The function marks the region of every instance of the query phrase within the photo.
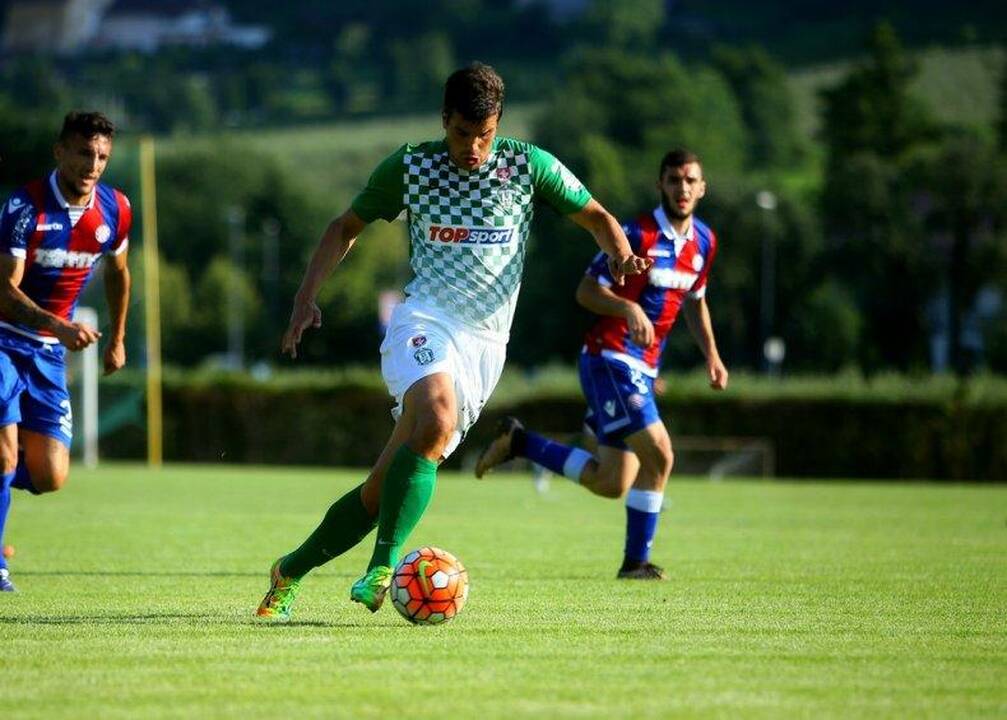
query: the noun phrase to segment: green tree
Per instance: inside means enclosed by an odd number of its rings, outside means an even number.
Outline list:
[[[654,47],[659,32],[663,26],[665,18],[665,9],[663,0],[593,0],[584,15],[582,22],[585,34],[591,42],[610,47],[627,48],[646,50]]]
[[[925,107],[910,92],[911,84],[918,72],[918,67],[905,52],[891,25],[880,22],[869,37],[867,59],[856,65],[839,85],[824,92],[823,136],[831,162],[839,162],[845,157],[855,153],[872,152],[886,158],[896,158],[916,144],[935,138],[936,127]]]
[[[749,139],[747,164],[755,170],[790,167],[802,159],[803,143],[796,125],[796,110],[787,75],[783,67],[777,63],[761,48],[752,46],[740,49],[722,46],[715,48],[712,58],[713,63],[730,85],[738,102],[743,119],[748,130]]]
[[[916,72],[889,24],[880,24],[871,35],[868,45],[868,58],[856,66],[838,86],[824,93],[824,139],[828,155],[823,197],[824,223],[829,243],[825,271],[848,288],[865,321],[859,361],[866,369],[926,367],[927,360],[927,325],[924,307],[933,294],[933,279],[937,270],[933,254],[920,239],[924,235],[921,218],[912,208],[913,190],[905,165],[912,153],[939,138],[935,123],[908,91]]]
[[[964,317],[974,306],[979,291],[988,284],[1000,282],[1000,290],[1004,291],[1002,269],[1007,258],[1007,161],[996,153],[992,143],[978,135],[968,134],[950,138],[938,148],[923,153],[906,167],[906,174],[914,182],[921,214],[931,240],[930,247],[941,255],[948,320],[948,354],[952,367],[959,372],[971,371],[977,358],[969,357],[963,348],[962,331]]]

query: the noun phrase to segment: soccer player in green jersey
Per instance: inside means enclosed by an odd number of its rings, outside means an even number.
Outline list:
[[[287,619],[302,579],[309,571],[348,551],[378,526],[375,547],[366,572],[351,588],[350,597],[375,612],[381,606],[402,546],[428,506],[434,490],[438,464],[454,450],[478,416],[500,376],[520,284],[535,198],[541,199],[588,231],[609,259],[609,268],[616,282],[649,268],[649,260],[635,256],[618,222],[554,156],[529,143],[496,136],[503,109],[504,82],[491,67],[477,63],[453,73],[446,82],[442,112],[444,140],[402,146],[378,166],[349,209],[330,223],[312,257],[296,297],[281,349],[295,359],[304,330],[321,325],[321,314],[315,300],[324,281],[344,258],[366,225],[379,219],[391,222],[405,212],[409,233],[413,278],[405,288],[406,300],[394,310],[381,350],[382,374],[397,405],[393,411],[396,421],[391,436],[364,483],[335,501],[318,527],[299,547],[278,559],[271,569],[271,586],[256,614]]]

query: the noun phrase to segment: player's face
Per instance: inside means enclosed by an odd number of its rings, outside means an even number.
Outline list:
[[[110,157],[112,144],[111,138],[104,135],[96,135],[88,139],[78,134],[72,134],[65,139],[58,142],[54,148],[58,174],[63,190],[75,195],[65,199],[72,204],[80,204],[89,198],[95,186],[105,170]]]
[[[678,167],[666,168],[658,184],[664,210],[671,216],[680,220],[684,220],[691,216],[699,200],[705,195],[706,185],[703,179],[701,166],[697,163],[688,163]]]
[[[443,121],[450,158],[455,165],[466,170],[473,170],[481,166],[488,159],[497,131],[499,116],[494,115],[481,122],[469,121],[456,111],[452,111],[451,115],[443,117]]]

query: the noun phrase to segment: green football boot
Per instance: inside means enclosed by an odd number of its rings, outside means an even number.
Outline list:
[[[281,558],[274,563],[270,571],[271,585],[269,590],[256,611],[256,616],[284,620],[289,620],[291,615],[291,606],[300,589],[301,578],[283,576],[280,572]]]
[[[378,565],[374,567],[352,585],[350,595],[351,600],[362,604],[372,612],[376,612],[381,606],[387,591],[391,584],[393,573],[391,567]]]

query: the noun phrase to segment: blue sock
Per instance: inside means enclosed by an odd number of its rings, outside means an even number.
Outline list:
[[[577,483],[585,466],[594,456],[582,449],[572,447],[555,442],[535,433],[523,430],[516,430],[512,448],[515,454],[525,457],[557,474],[561,474]]]
[[[649,561],[650,551],[657,528],[660,510],[663,503],[663,493],[656,491],[630,489],[626,496],[627,526],[624,564],[641,564]]]
[[[4,475],[0,475],[0,548],[2,550],[5,525],[11,503],[11,484],[16,474],[12,472]],[[7,569],[7,562],[0,551],[0,569]]]
[[[17,466],[11,483],[11,487],[27,491],[35,495],[40,494],[33,484],[25,462],[23,453],[19,453]]]

